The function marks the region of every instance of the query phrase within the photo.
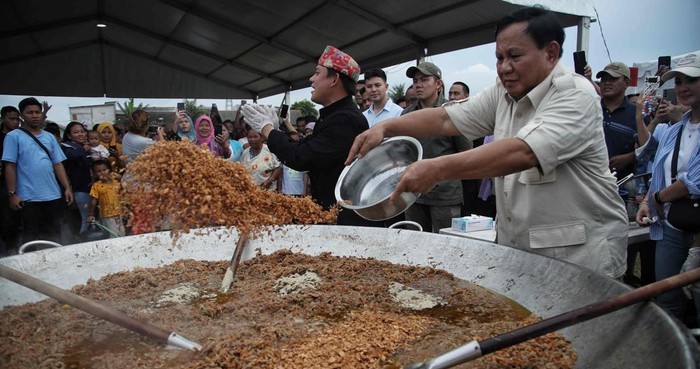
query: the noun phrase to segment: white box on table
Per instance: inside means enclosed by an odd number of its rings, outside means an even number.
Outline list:
[[[452,229],[456,231],[464,232],[468,232],[486,230],[493,229],[493,218],[482,216],[476,215],[472,215],[452,219]]]

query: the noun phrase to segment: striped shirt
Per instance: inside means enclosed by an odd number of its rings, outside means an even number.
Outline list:
[[[651,183],[649,193],[652,194],[665,188],[668,182],[666,176],[671,174],[665,170],[665,163],[672,158],[677,136],[682,125],[684,133],[688,131],[688,127],[692,112],[688,111],[680,121],[667,129],[659,144],[653,167]],[[677,179],[684,183],[693,198],[700,197],[700,137],[694,137],[697,141],[685,166],[688,170],[677,173]],[[663,228],[661,222],[651,223],[650,230],[650,239],[655,240],[661,240],[663,237]],[[657,216],[656,209],[651,205],[649,209],[652,216]],[[683,168],[680,162],[678,167]]]

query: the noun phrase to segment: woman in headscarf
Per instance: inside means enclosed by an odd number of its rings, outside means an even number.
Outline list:
[[[100,134],[100,141],[101,145],[108,149],[110,155],[108,159],[112,165],[114,169],[118,168],[122,166],[120,158],[122,154],[122,146],[117,140],[117,135],[116,131],[111,123],[107,122],[103,122],[98,125],[97,130]]]
[[[263,137],[255,130],[251,128],[248,131],[247,137],[250,145],[243,153],[240,161],[246,168],[251,175],[254,182],[264,189],[275,191],[277,190],[277,181],[280,177],[282,173],[282,167],[280,162],[276,156],[268,148],[264,141]]]
[[[177,113],[176,117],[177,125],[177,135],[182,139],[187,138],[190,142],[194,143],[196,140],[196,135],[192,118],[188,115],[182,111]]]
[[[197,146],[201,146],[206,145],[209,150],[216,156],[226,159],[230,157],[232,153],[227,135],[222,134],[215,137],[214,132],[214,127],[211,118],[203,114],[202,116],[198,117],[195,123],[196,142]]]
[[[90,166],[92,161],[88,153],[89,147],[87,143],[87,131],[81,123],[77,122],[70,122],[65,129],[61,146],[66,158],[63,164],[74,194],[75,203],[80,213],[81,223],[79,231],[81,233],[87,229],[87,218],[89,213],[91,200],[89,195],[92,178]]]

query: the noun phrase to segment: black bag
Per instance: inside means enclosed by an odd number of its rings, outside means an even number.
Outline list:
[[[691,199],[686,197],[682,199],[672,202],[667,217],[668,222],[674,227],[683,231],[694,233],[700,233],[700,199]]]
[[[667,221],[674,227],[680,230],[693,233],[700,233],[700,199],[693,199],[686,197],[672,202],[671,203],[667,217]],[[677,171],[678,152],[680,147],[683,126],[681,126],[676,140],[671,166],[672,183],[676,181]]]

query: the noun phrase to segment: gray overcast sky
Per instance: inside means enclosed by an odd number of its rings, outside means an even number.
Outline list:
[[[661,55],[669,55],[674,56],[700,50],[700,23],[697,18],[700,13],[700,1],[696,0],[633,0],[593,0],[600,22],[591,24],[589,51],[586,58],[595,73],[602,70],[609,60],[600,29],[601,25],[612,61],[621,61],[630,65],[635,62],[654,61]],[[495,64],[494,43],[444,54],[429,56],[426,60],[434,62],[442,69],[444,82],[448,85],[455,81],[462,81],[468,84],[473,95],[495,82],[496,77]],[[109,101],[122,101],[126,99],[70,97],[51,97],[35,96],[41,100],[45,100],[53,106],[47,118],[65,124],[70,120],[69,106],[100,104]],[[562,60],[568,68],[573,69],[572,53],[576,46],[576,27],[567,29]],[[405,75],[406,69],[415,63],[410,62],[387,68],[388,84],[411,83]],[[171,99],[140,99],[136,98],[136,103],[142,103],[154,106],[175,106],[179,100]],[[0,106],[15,105],[25,96],[0,95]],[[292,102],[310,98],[310,88],[290,92]],[[278,105],[282,102],[282,94],[258,100],[260,103]],[[198,103],[208,107],[215,102],[220,108],[225,106],[225,100],[198,99]],[[234,106],[238,104],[236,99]]]

